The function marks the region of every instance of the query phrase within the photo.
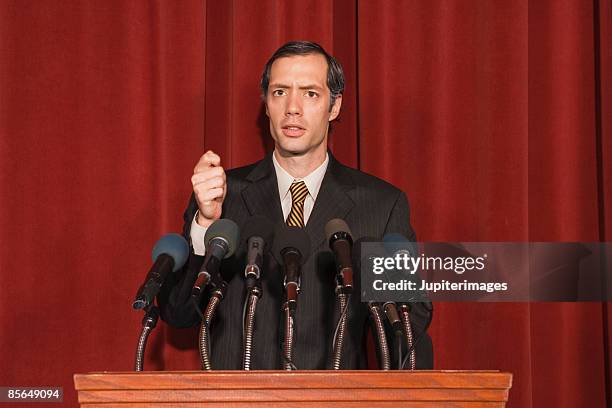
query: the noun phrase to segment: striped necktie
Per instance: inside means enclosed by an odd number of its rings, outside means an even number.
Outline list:
[[[286,223],[288,226],[299,227],[303,228],[305,226],[304,217],[304,203],[307,196],[309,192],[307,187],[304,181],[297,182],[293,182],[289,189],[292,199],[292,205],[291,210],[286,220]]]

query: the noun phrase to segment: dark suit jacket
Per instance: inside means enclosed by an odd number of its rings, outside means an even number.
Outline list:
[[[386,233],[397,232],[414,241],[416,235],[409,224],[409,207],[404,193],[380,179],[340,164],[330,155],[330,161],[313,209],[305,229],[311,241],[311,252],[302,268],[301,287],[295,321],[294,363],[298,369],[323,369],[327,367],[331,352],[332,339],[339,313],[334,306],[335,270],[333,253],[329,249],[324,230],[326,223],[333,218],[345,219],[350,228],[355,241],[362,237],[382,238]],[[227,193],[223,206],[223,217],[232,219],[242,228],[252,215],[263,215],[276,224],[284,223],[272,157],[268,155],[265,159],[248,166],[227,171]],[[243,273],[245,265],[245,245],[222,264],[222,273],[228,284],[227,295],[220,305],[211,327],[212,364],[214,369],[241,369],[243,343],[242,322],[245,289]],[[269,252],[264,258],[262,277],[263,295],[257,306],[252,363],[252,369],[281,369],[281,343],[283,338],[280,309],[283,298],[283,276],[277,260]],[[162,318],[170,324],[179,327],[189,327],[199,323],[199,319],[188,298],[203,258],[192,254],[186,267],[167,281],[159,297]],[[366,369],[365,331],[368,314],[366,305],[359,301],[359,276],[356,272],[355,281],[356,287],[349,308],[349,333],[343,353],[342,368]],[[433,357],[431,341],[426,334],[416,350],[418,368],[433,368]],[[413,306],[412,319],[415,335],[422,333],[427,320],[427,314],[421,304]],[[184,216],[185,225],[184,234],[189,240],[191,223],[197,209],[197,203],[192,196]]]

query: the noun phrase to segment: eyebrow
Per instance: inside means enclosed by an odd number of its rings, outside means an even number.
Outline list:
[[[307,84],[299,87],[298,89],[303,90],[312,89],[323,90],[324,88],[318,85],[314,84]],[[269,88],[273,88],[288,89],[292,87],[289,85],[284,84],[280,83],[274,83],[269,85]]]

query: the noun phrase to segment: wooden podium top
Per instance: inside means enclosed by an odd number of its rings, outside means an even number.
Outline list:
[[[389,407],[394,406],[419,407],[505,407],[512,381],[512,374],[495,371],[363,371],[225,371],[123,372],[106,372],[73,375],[80,405],[84,407],[168,406],[202,406],[205,402],[207,407],[337,407]]]

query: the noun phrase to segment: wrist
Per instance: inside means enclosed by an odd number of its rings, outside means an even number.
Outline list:
[[[208,228],[214,221],[215,220],[211,220],[203,216],[201,212],[198,209],[196,216],[196,223],[202,227]]]

